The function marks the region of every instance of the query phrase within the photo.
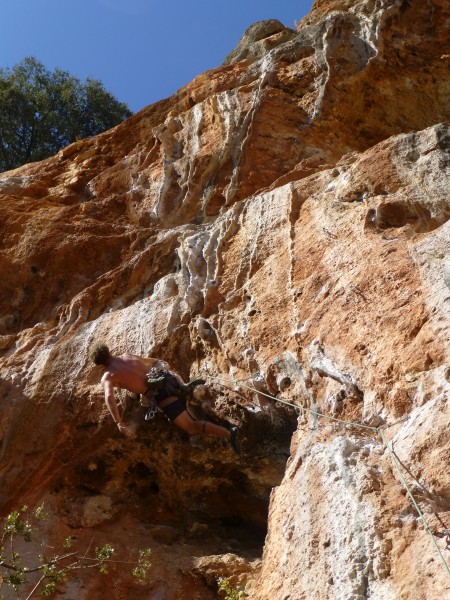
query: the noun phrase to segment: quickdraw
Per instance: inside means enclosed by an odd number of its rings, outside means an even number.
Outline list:
[[[144,415],[144,420],[148,421],[154,418],[158,412],[158,408],[157,404],[155,400],[151,400],[149,405]]]
[[[445,551],[446,550],[450,550],[450,529],[446,529],[441,532],[438,532],[434,530],[431,530],[432,534],[436,537],[445,539],[446,545]]]

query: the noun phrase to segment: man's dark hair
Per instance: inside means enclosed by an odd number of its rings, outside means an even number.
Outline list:
[[[94,363],[98,365],[106,366],[109,360],[110,356],[110,352],[108,347],[104,344],[98,344],[92,352],[91,356]]]

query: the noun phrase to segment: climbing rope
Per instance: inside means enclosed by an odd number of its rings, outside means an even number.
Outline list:
[[[281,399],[275,397],[251,387],[241,383],[240,386],[245,388],[258,394],[260,394],[275,401],[289,406],[295,409],[310,413],[314,415],[323,417],[334,421],[351,425],[374,431],[378,431],[378,427],[370,426],[354,422],[348,421],[327,415],[300,405],[294,404],[288,401]],[[208,375],[208,377],[215,380],[224,381],[224,379]]]
[[[431,538],[447,573],[448,577],[450,577],[450,569],[436,541],[433,531],[430,527],[426,519],[403,476],[398,459],[390,447],[383,433],[381,427],[378,432],[383,442],[389,453],[393,463],[399,476],[400,480],[424,525],[427,532]]]
[[[310,409],[273,396],[240,382],[240,386],[257,394],[260,394],[279,403],[284,404],[298,410],[309,413],[313,415],[337,422],[376,432],[380,437],[389,455],[401,482],[416,511],[423,523],[426,531],[431,538],[434,546],[437,551],[448,577],[450,577],[450,569],[435,538],[435,534],[428,523],[426,518],[421,510],[404,477],[401,468],[401,464],[390,446],[384,435],[385,430],[394,426],[404,421],[409,417],[405,417],[393,423],[377,427],[367,425],[330,416],[313,409]],[[208,375],[208,378],[217,381],[229,381],[219,377]],[[235,391],[223,384],[219,383],[223,387]]]

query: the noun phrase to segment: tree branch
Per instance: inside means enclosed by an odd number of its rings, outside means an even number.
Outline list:
[[[29,600],[33,595],[36,590],[37,590],[41,583],[45,580],[46,576],[47,575],[43,575],[38,581],[29,594],[26,598],[25,600]]]

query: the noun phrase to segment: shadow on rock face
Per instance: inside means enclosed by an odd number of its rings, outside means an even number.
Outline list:
[[[382,230],[393,228],[401,228],[409,225],[415,233],[427,233],[436,229],[445,223],[450,217],[449,213],[443,213],[433,216],[429,210],[417,203],[406,204],[401,202],[388,202],[379,204],[376,208],[371,208],[366,215],[365,228],[376,228]]]

